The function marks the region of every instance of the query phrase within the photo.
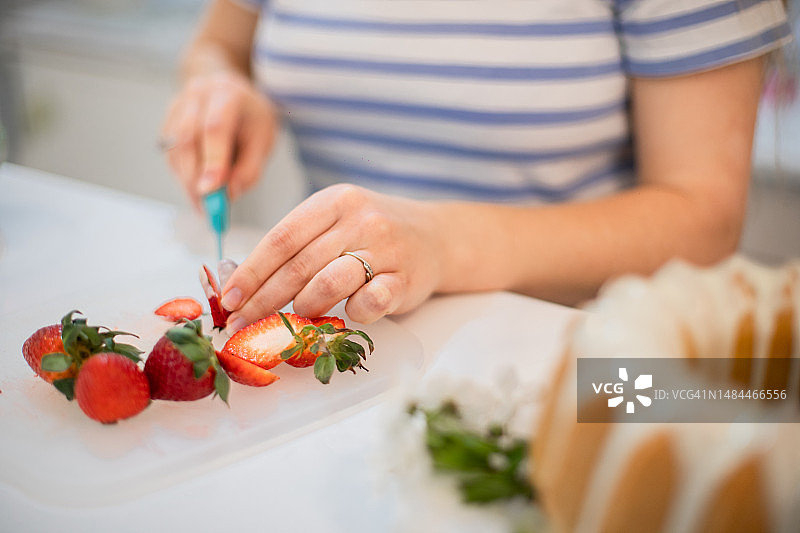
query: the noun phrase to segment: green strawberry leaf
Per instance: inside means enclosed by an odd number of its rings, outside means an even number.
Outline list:
[[[230,378],[218,363],[214,365],[216,372],[214,382],[215,390],[218,396],[228,405],[228,401],[230,386]]]
[[[41,368],[46,371],[51,372],[63,372],[70,368],[74,361],[70,355],[60,352],[54,352],[43,356],[41,360]]]
[[[294,355],[302,351],[303,349],[303,343],[297,342],[291,347],[286,349],[281,352],[281,359],[286,360],[290,358]]]
[[[143,359],[140,356],[143,352],[136,347],[131,345],[119,343],[112,343],[110,351],[120,354],[132,360],[137,363]]]
[[[328,384],[332,376],[335,365],[333,355],[322,353],[316,360],[314,366],[314,373],[316,378],[323,384]]]
[[[52,384],[57,390],[63,394],[70,401],[74,400],[74,396],[75,378],[64,378],[62,379],[54,380]]]
[[[193,368],[194,376],[197,380],[206,373],[212,364],[210,358],[206,358],[201,360],[195,361],[193,363]]]

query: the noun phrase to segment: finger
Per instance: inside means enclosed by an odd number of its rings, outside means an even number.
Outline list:
[[[230,173],[229,186],[229,194],[231,199],[235,199],[257,182],[263,170],[265,162],[274,141],[274,131],[271,125],[249,132],[245,132],[241,135],[237,150],[236,158]]]
[[[232,162],[236,136],[236,130],[239,119],[239,109],[240,99],[226,91],[220,90],[211,96],[207,103],[202,123],[202,131],[200,141],[202,151],[200,175],[197,185],[197,193],[202,196],[211,192],[221,187],[226,183]]]
[[[364,267],[358,259],[348,255],[342,255],[333,260],[315,275],[294,298],[293,306],[296,313],[306,316],[319,316],[323,315],[342,300],[349,297],[361,288],[367,281]],[[365,251],[358,251],[357,254],[371,264],[371,255]]]
[[[338,231],[334,230],[322,235],[277,270],[273,276],[266,280],[244,304],[230,318],[232,322],[241,317],[243,323],[249,323],[269,314],[291,302],[296,296],[333,258],[337,258],[340,253],[343,239]],[[231,293],[227,291],[226,296]]]
[[[174,145],[174,141],[175,135],[174,136],[175,123],[178,113],[181,100],[179,97],[174,97],[168,106],[166,111],[164,120],[159,131],[159,139],[171,139],[173,140],[172,144]]]
[[[371,281],[365,284],[350,297],[345,306],[345,310],[348,316],[354,321],[366,324],[373,322],[388,314],[395,312],[400,306],[403,289],[405,285],[401,276],[396,273],[382,273],[376,275]]]
[[[197,176],[198,154],[197,136],[199,127],[199,116],[200,102],[193,100],[181,105],[180,113],[175,121],[174,132],[175,146],[167,153],[170,164],[175,171],[179,180],[189,196],[196,203],[198,199],[194,184]]]
[[[229,311],[237,310],[282,266],[317,238],[331,229],[339,218],[341,206],[330,200],[330,195],[324,190],[309,197],[291,212],[265,235],[253,251],[241,264],[232,275],[223,291],[222,305]]]

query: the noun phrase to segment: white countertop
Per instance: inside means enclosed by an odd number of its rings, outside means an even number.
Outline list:
[[[381,368],[392,370],[393,361],[376,362],[376,371],[351,383],[372,385],[354,405],[300,425],[289,432],[248,446],[229,445],[201,467],[178,469],[156,486],[120,488],[121,501],[113,495],[100,503],[73,495],[59,503],[19,489],[0,476],[0,531],[252,531],[424,531],[409,526],[402,495],[380,460],[393,384],[381,377]],[[200,264],[213,262],[213,239],[199,217],[162,203],[8,164],[0,168],[0,358],[4,371],[0,377],[0,413],[9,411],[20,398],[50,398],[49,385],[35,378],[20,354],[21,343],[38,327],[56,322],[71,308],[81,308],[92,323],[104,323],[104,316],[148,316],[162,300],[184,293],[203,298],[195,273]],[[498,292],[433,298],[416,311],[363,327],[391,339],[376,347],[375,359],[383,352],[398,358],[392,339],[402,338],[410,354],[419,346],[419,359],[409,379],[426,381],[441,373],[485,383],[511,367],[523,381],[545,385],[565,327],[577,311],[517,295]],[[185,428],[223,412],[222,418],[255,408],[283,383],[261,390],[234,386],[229,411],[208,399],[171,411],[152,406],[139,416],[114,426],[91,426],[101,440],[76,443],[102,456],[104,439],[137,427],[150,427],[131,450],[150,452],[171,420]],[[29,449],[53,450],[72,434],[57,431],[53,412],[77,417],[78,406],[65,403],[52,411],[27,413],[44,433]],[[235,226],[227,239],[227,255],[241,261],[261,235],[255,230]],[[6,416],[6,435],[0,435],[0,455],[6,456],[26,438]],[[34,453],[15,452],[20,470],[43,475]],[[512,351],[498,335],[499,331],[525,339]],[[104,462],[111,476],[124,457]],[[202,449],[206,437],[200,434],[191,445]],[[165,412],[176,418],[158,420]]]

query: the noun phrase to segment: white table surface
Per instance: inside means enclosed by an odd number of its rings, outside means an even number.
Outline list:
[[[19,380],[38,381],[25,365],[19,347],[35,328],[55,322],[73,306],[87,306],[96,312],[117,308],[145,315],[168,296],[165,287],[202,296],[194,273],[201,263],[214,263],[214,241],[199,216],[165,204],[6,163],[0,170],[0,356],[0,392],[20,386]],[[111,531],[120,532],[225,531],[372,532],[412,530],[402,512],[401,497],[379,463],[381,443],[386,441],[384,418],[391,393],[387,390],[315,425],[191,475],[181,476],[163,486],[113,503],[54,504],[36,498],[0,481],[0,531]],[[513,368],[523,381],[546,385],[555,356],[559,353],[564,329],[578,311],[509,293],[496,292],[433,298],[412,313],[387,319],[420,342],[424,359],[415,379],[429,380],[441,373],[481,382],[491,381],[497,373]],[[226,254],[241,261],[260,237],[263,230],[234,227],[226,240]],[[8,452],[4,437],[0,434],[0,455]],[[86,313],[91,323],[103,323],[102,317]],[[502,333],[516,338],[512,351]],[[116,299],[113,287],[125,287]],[[129,421],[102,429],[113,431]],[[33,457],[19,457],[19,461],[35,461]]]

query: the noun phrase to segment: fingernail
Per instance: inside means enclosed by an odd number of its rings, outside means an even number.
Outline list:
[[[222,306],[228,311],[232,311],[238,308],[241,303],[243,294],[239,288],[235,287],[227,291],[223,296],[221,302]]]
[[[231,322],[230,319],[225,331],[228,335],[232,335],[243,328],[247,325],[245,320],[240,317],[236,317]]]
[[[202,195],[208,194],[217,188],[216,185],[216,181],[212,172],[207,171],[202,174],[199,178],[197,184],[198,192]]]

